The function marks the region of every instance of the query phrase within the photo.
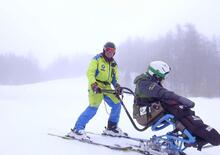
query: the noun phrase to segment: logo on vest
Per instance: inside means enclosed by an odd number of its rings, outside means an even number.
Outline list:
[[[103,63],[101,66],[101,70],[104,71],[105,71],[105,65]]]

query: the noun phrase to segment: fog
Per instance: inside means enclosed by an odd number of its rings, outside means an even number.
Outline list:
[[[128,38],[145,37],[153,39],[165,34],[170,30],[175,28],[177,24],[193,23],[199,31],[208,37],[220,34],[220,24],[219,11],[220,2],[217,0],[159,0],[104,0],[46,0],[0,0],[0,53],[6,53],[11,52],[20,55],[26,55],[31,54],[38,59],[41,67],[46,67],[60,56],[64,56],[75,55],[75,53],[89,53],[94,54],[101,49],[104,43],[109,40],[113,41],[118,45]]]
[[[153,1],[147,0],[83,0],[79,1],[75,0],[10,0],[6,1],[0,0],[0,71],[1,75],[0,80],[0,84],[4,85],[25,84],[64,78],[69,78],[79,76],[84,76],[89,62],[95,54],[100,53],[106,41],[112,41],[117,45],[116,58],[120,71],[121,84],[133,88],[132,82],[135,76],[146,71],[148,63],[153,60],[163,60],[170,64],[172,71],[167,80],[166,85],[177,92],[190,96],[206,96],[211,97],[220,96],[220,71],[218,70],[220,53],[220,11],[218,7],[220,4],[219,0],[166,0],[157,0]]]
[[[129,39],[120,45],[120,52],[117,57],[120,64],[121,69],[122,73],[121,77],[123,85],[133,87],[132,83],[134,79],[135,75],[137,75],[147,71],[148,64],[152,61],[157,60],[161,60],[167,62],[171,68],[171,72],[170,73],[165,81],[166,86],[171,89],[179,93],[189,96],[202,96],[215,97],[220,95],[220,73],[219,69],[220,65],[220,38],[214,37],[211,40],[199,32],[194,25],[188,23],[184,25],[177,25],[173,31],[169,31],[166,35],[154,40],[148,40],[143,38],[139,39]]]

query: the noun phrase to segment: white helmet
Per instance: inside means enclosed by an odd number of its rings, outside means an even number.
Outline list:
[[[156,75],[156,77],[161,78],[159,79],[164,79],[167,73],[168,74],[170,72],[170,68],[168,64],[162,61],[152,61],[149,66],[148,69],[148,71],[147,71],[151,76]]]

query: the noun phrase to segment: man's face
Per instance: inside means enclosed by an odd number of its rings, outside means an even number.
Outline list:
[[[115,54],[115,48],[106,48],[104,49],[105,51],[105,56],[110,59],[111,57],[112,59]]]

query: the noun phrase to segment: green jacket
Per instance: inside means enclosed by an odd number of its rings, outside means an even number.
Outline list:
[[[118,67],[115,61],[114,60],[110,62],[106,61],[102,55],[102,53],[101,53],[97,55],[91,60],[91,61],[88,68],[87,72],[87,76],[89,84],[89,88],[94,82],[97,82],[98,84],[101,88],[105,88],[108,84],[109,87],[112,83],[115,87],[117,82],[118,84]]]

